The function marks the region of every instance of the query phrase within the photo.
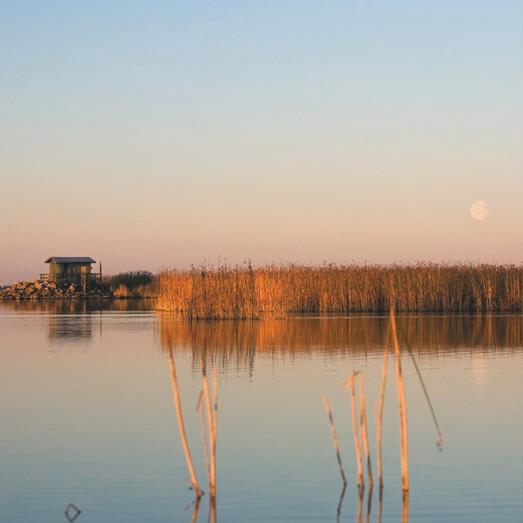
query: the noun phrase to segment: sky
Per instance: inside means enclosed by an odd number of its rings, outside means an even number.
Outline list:
[[[48,269],[43,260],[50,256],[89,256],[102,261],[106,274],[135,269],[157,270],[226,259],[230,262],[377,263],[437,261],[523,262],[523,5],[522,1],[360,2],[346,1],[100,2],[0,0],[0,283],[34,277]],[[489,203],[488,219],[474,221],[469,210],[476,199]]]

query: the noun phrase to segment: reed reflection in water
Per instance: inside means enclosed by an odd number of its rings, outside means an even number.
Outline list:
[[[192,321],[177,320],[168,315],[161,315],[159,323],[159,337],[164,350],[192,351],[195,368],[204,363],[218,365],[221,369],[236,368],[248,368],[252,373],[257,355],[286,359],[309,354],[343,355],[347,354],[362,355],[382,353],[387,337],[389,316],[375,317],[364,316],[344,317],[296,317],[285,319],[202,321]],[[431,316],[421,315],[417,316],[396,316],[398,330],[419,358],[439,356],[448,357],[458,351],[493,351],[523,347],[523,323],[520,316]]]
[[[365,488],[358,488],[355,492],[357,497],[354,521],[357,523],[369,523],[373,520],[371,518],[373,511],[373,502],[375,502],[374,493],[374,488],[370,487],[365,497]],[[408,523],[409,519],[409,491],[403,491],[401,494],[401,523]],[[336,511],[335,523],[341,523],[342,519],[342,510],[346,496],[347,486],[343,485]],[[382,523],[383,517],[383,489],[378,489],[378,495],[375,522]],[[365,513],[364,511],[364,504],[365,506]]]
[[[372,514],[374,488],[370,487],[365,497],[365,488],[360,488],[355,491],[357,496],[355,519],[355,523],[370,523]],[[217,523],[218,519],[217,514],[217,499],[215,495],[208,498],[207,509],[207,519],[208,523]],[[409,491],[404,491],[401,495],[401,523],[408,523],[409,519]],[[192,507],[190,518],[190,523],[198,523],[203,498],[199,496],[190,504],[189,508]],[[342,511],[348,486],[344,483],[336,509],[335,523],[341,523],[342,519]],[[376,515],[375,523],[382,523],[383,513],[383,491],[381,488],[378,495]]]
[[[373,487],[370,487],[365,497],[365,489],[360,488],[355,491],[357,500],[356,505],[356,511],[354,519],[356,523],[370,523],[373,511],[374,491]],[[216,496],[209,496],[207,503],[207,523],[217,523],[218,519],[217,512],[217,500]],[[190,523],[198,523],[203,499],[200,495],[187,507],[192,509],[190,515]],[[409,519],[409,491],[404,491],[401,495],[401,523],[408,523]],[[335,522],[340,523],[343,521],[342,516],[342,511],[347,491],[347,486],[345,483],[342,488],[336,509]],[[383,490],[379,489],[375,522],[382,523],[383,515]]]
[[[0,300],[0,311],[3,313],[31,313],[55,315],[84,314],[107,311],[112,313],[121,312],[144,312],[151,311],[153,306],[153,300],[149,299],[114,299],[89,298],[85,299],[52,299],[30,300]]]

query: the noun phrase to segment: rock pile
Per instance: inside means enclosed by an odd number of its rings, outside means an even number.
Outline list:
[[[32,299],[46,299],[77,298],[86,297],[107,298],[113,296],[110,292],[98,285],[94,286],[86,292],[83,292],[80,286],[73,283],[63,283],[49,282],[38,280],[32,281],[23,281],[17,282],[10,287],[0,289],[0,298],[17,300]]]

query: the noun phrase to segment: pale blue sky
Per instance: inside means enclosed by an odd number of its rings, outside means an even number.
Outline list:
[[[197,2],[36,2],[0,0],[0,168],[2,199],[0,206],[0,282],[31,276],[46,269],[43,260],[49,255],[88,255],[102,260],[108,272],[194,263],[226,257],[232,261],[359,261],[468,260],[519,262],[523,260],[523,12],[522,2]],[[468,207],[479,198],[490,203],[490,217],[480,224],[471,219]]]

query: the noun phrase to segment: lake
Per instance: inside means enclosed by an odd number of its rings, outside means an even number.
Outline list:
[[[399,424],[394,351],[390,351],[383,425],[384,490],[381,498],[377,488],[358,497],[349,395],[342,383],[353,370],[364,371],[371,456],[375,467],[375,408],[378,397],[389,318],[372,316],[269,318],[257,321],[204,321],[189,323],[151,310],[149,301],[88,302],[0,302],[0,457],[0,522],[64,522],[64,507],[71,502],[83,510],[76,522],[175,522],[208,521],[209,495],[195,508],[179,434],[171,387],[169,354],[174,358],[190,447],[202,489],[207,490],[199,417],[195,409],[202,385],[202,366],[216,370],[219,386],[216,513],[210,516],[221,522],[334,522],[338,521],[429,522],[518,522],[523,520],[523,390],[523,315],[455,316],[399,315],[398,320],[409,425],[410,494],[404,500],[401,489]],[[327,395],[332,405],[348,486],[340,504],[341,483],[322,396]],[[421,383],[425,386],[444,439],[441,451],[435,443],[439,435]]]

